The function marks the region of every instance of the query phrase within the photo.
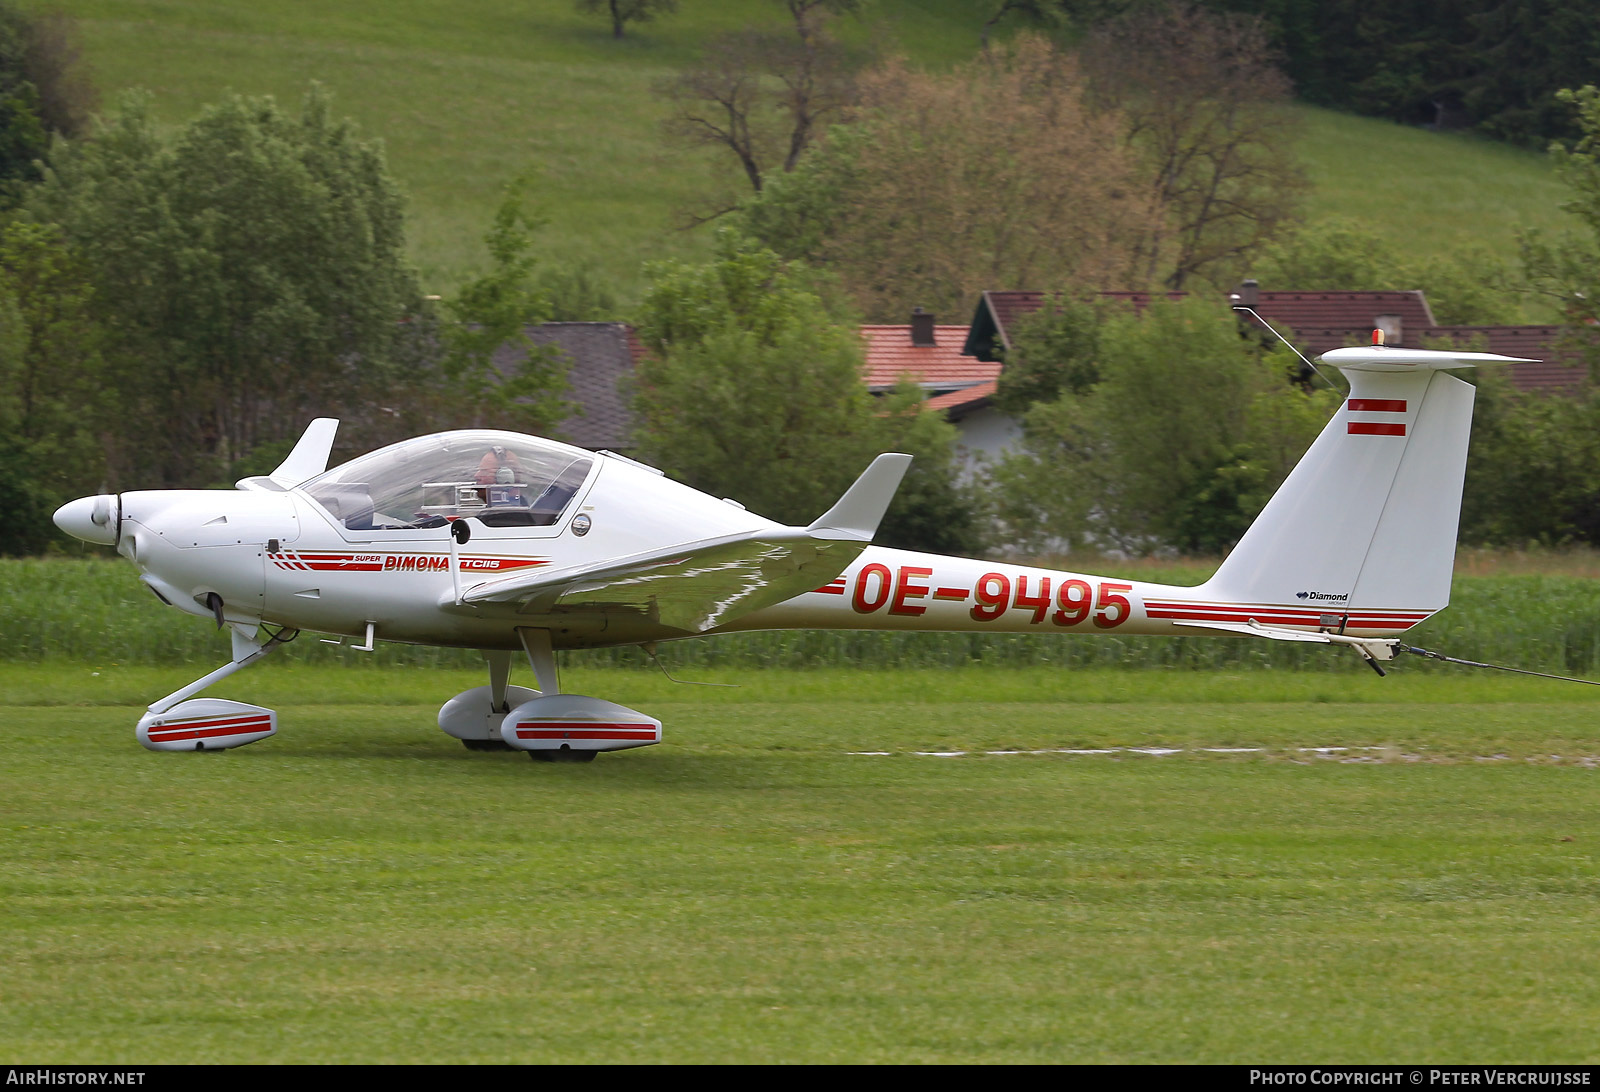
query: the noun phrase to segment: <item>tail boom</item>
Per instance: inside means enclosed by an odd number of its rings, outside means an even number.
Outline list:
[[[1287,598],[1277,601],[1244,602],[1216,597],[1205,586],[1189,587],[869,546],[843,574],[826,586],[740,618],[715,632],[788,628],[1180,636],[1200,635],[1196,623],[1247,624],[1340,632],[1353,636],[1382,636],[1402,633],[1426,619],[1434,611],[1414,604],[1376,605],[1356,610],[1341,602]]]

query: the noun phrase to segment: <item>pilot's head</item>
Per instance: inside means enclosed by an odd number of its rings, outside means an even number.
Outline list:
[[[504,447],[496,445],[484,454],[478,466],[475,476],[476,483],[480,485],[492,484],[496,482],[498,473],[502,468],[510,469],[511,461]]]

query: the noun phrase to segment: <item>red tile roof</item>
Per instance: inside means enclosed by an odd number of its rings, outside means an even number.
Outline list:
[[[982,361],[961,354],[969,327],[956,325],[935,325],[935,346],[915,346],[911,344],[910,325],[868,325],[860,328],[866,343],[866,383],[875,391],[890,389],[902,376],[909,376],[926,390],[943,391],[959,390],[996,379],[1000,370],[999,363]]]
[[[969,413],[987,406],[992,400],[997,390],[997,381],[991,380],[973,387],[949,392],[929,398],[923,404],[925,409],[946,414],[953,419],[959,419]]]

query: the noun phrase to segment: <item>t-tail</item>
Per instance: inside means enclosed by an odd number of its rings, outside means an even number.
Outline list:
[[[1344,372],[1351,385],[1350,395],[1209,582],[1196,592],[1212,600],[1237,604],[1318,607],[1337,630],[1358,635],[1401,631],[1448,605],[1475,389],[1443,370],[1519,360],[1495,354],[1421,350],[1375,346],[1331,350],[1321,358]]]

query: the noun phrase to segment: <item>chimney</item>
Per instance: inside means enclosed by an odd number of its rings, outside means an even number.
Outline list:
[[[1242,281],[1234,300],[1234,305],[1256,309],[1259,302],[1259,286],[1257,281],[1252,278]]]
[[[1376,328],[1383,331],[1385,344],[1392,345],[1400,345],[1403,341],[1403,325],[1402,316],[1395,314],[1383,314],[1375,317],[1374,324]]]
[[[910,325],[911,343],[913,347],[931,347],[936,345],[935,330],[935,316],[931,313],[926,312],[918,305],[912,311]]]

